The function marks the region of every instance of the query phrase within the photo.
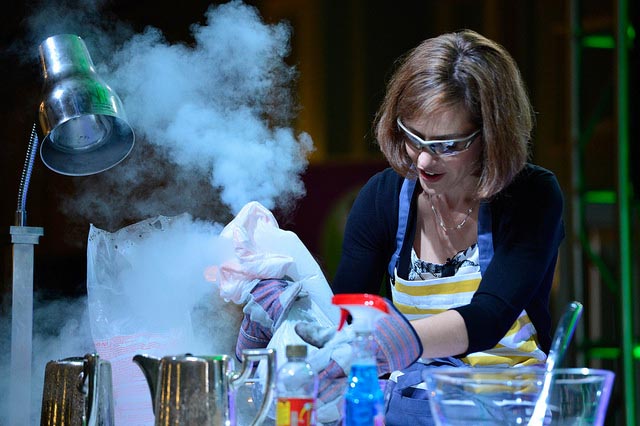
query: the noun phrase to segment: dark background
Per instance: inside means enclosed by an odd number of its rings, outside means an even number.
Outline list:
[[[617,187],[615,57],[613,49],[595,49],[583,51],[584,68],[571,69],[571,9],[579,10],[581,31],[613,36],[616,26],[616,4],[612,1],[521,1],[499,0],[405,1],[270,0],[246,2],[256,6],[266,22],[288,21],[292,27],[292,52],[288,60],[300,71],[296,93],[302,108],[293,126],[312,135],[316,148],[304,177],[308,196],[276,211],[281,227],[295,231],[331,277],[339,251],[341,227],[355,192],[374,172],[386,166],[372,139],[370,126],[396,59],[423,39],[461,28],[471,28],[503,44],[519,64],[538,117],[532,148],[533,161],[556,172],[567,199],[566,221],[569,231],[559,263],[552,304],[556,313],[578,288],[606,287],[593,274],[593,265],[584,261],[585,284],[573,282],[571,243],[578,237],[571,233],[574,186],[572,182],[572,110],[571,85],[577,81],[581,98],[577,113],[581,128],[590,128],[591,140],[583,153],[586,166],[583,185],[599,191]],[[37,41],[31,40],[27,20],[43,3],[18,1],[3,6],[4,23],[0,28],[1,75],[0,86],[0,142],[0,182],[3,191],[0,206],[0,234],[2,315],[9,313],[11,285],[11,250],[9,226],[13,224],[19,179],[32,123],[37,119],[37,105],[42,82],[37,57]],[[78,179],[59,175],[44,167],[38,157],[28,197],[28,226],[43,226],[45,233],[35,251],[34,287],[41,298],[80,297],[86,292],[86,240],[89,224],[85,218],[70,217],[59,210],[60,199],[73,196]],[[206,9],[217,2],[203,1],[170,2],[113,0],[100,2],[105,22],[126,22],[137,33],[149,25],[160,29],[169,41],[190,42],[189,25],[202,21]],[[586,340],[614,347],[620,346],[619,301],[616,289],[605,289],[595,306],[589,306],[584,320]],[[606,207],[600,211],[588,236],[598,243],[605,262],[617,273],[617,245],[615,212]],[[638,101],[630,96],[631,181],[638,187]],[[619,371],[619,361],[588,358],[585,343],[579,345],[576,360]],[[639,71],[636,39],[631,49],[629,72],[631,86],[628,93],[637,93]],[[226,223],[232,216],[221,207],[191,213],[205,219]],[[619,387],[609,413],[611,424],[623,424]],[[123,215],[121,223],[97,224],[111,230],[146,218]],[[638,30],[638,8],[634,1],[630,8],[631,22]],[[637,193],[633,210],[634,242],[637,242]],[[60,2],[60,9],[77,7],[76,3]],[[177,215],[180,211],[164,211],[157,214]],[[637,271],[637,255],[632,260]],[[100,58],[92,52],[94,63]]]
[[[291,63],[299,69],[298,89],[301,111],[295,124],[296,130],[309,132],[317,148],[305,177],[308,195],[294,206],[284,206],[284,212],[278,212],[282,227],[294,229],[323,263],[336,253],[322,253],[321,230],[325,216],[339,198],[360,186],[372,172],[385,166],[371,135],[370,126],[384,91],[384,86],[396,59],[423,39],[460,28],[472,28],[502,43],[515,56],[529,87],[539,120],[533,152],[533,160],[555,171],[563,182],[568,182],[568,171],[562,158],[568,154],[567,141],[567,52],[566,5],[550,1],[548,7],[543,7],[544,2],[457,1],[453,2],[319,1],[280,1],[252,1],[267,22],[288,21],[293,28]],[[37,56],[37,46],[41,40],[33,39],[27,18],[37,12],[43,2],[11,2],[8,13],[10,20],[2,29],[2,138],[5,147],[2,157],[2,185],[4,189],[0,217],[5,227],[13,223],[18,185],[32,123],[36,121],[42,78]],[[72,196],[80,178],[57,175],[43,166],[38,158],[28,194],[28,226],[44,226],[45,234],[36,249],[35,289],[67,295],[81,294],[84,289],[85,272],[82,258],[88,225],[85,218],[68,217],[59,209],[60,200]],[[124,22],[138,33],[148,26],[159,28],[170,42],[191,42],[189,26],[202,21],[211,1],[190,1],[178,6],[149,1],[103,1],[100,14],[105,22]],[[93,223],[112,230],[141,219],[124,215],[120,223]],[[231,216],[220,208],[211,219],[225,224]],[[60,2],[59,10],[70,9],[79,2]],[[94,62],[99,63],[102,52],[91,52]],[[5,251],[9,247],[8,234],[2,240]],[[181,212],[165,211],[158,214],[176,214]],[[206,216],[205,212],[191,212],[198,216]],[[10,270],[5,265],[3,277]]]

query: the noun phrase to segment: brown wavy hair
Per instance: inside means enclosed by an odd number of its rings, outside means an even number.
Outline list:
[[[471,30],[463,30],[425,40],[399,60],[398,66],[388,83],[385,97],[377,113],[375,123],[375,135],[381,150],[392,167],[403,176],[412,177],[411,162],[405,148],[405,140],[396,123],[397,118],[409,120],[441,110],[461,105],[468,111],[472,120],[482,131],[483,144],[480,175],[476,195],[480,199],[490,198],[510,183],[518,172],[524,167],[529,155],[528,147],[533,126],[534,116],[525,86],[516,63],[507,51],[500,45]]]

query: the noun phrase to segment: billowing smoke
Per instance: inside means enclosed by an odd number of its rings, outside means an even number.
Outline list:
[[[233,354],[242,316],[242,308],[221,298],[217,288],[205,281],[204,272],[207,266],[220,264],[229,258],[232,248],[230,242],[218,238],[219,225],[194,220],[186,214],[174,217],[159,217],[139,222],[112,233],[92,227],[89,236],[87,275],[88,307],[92,335],[98,355],[110,361],[113,371],[113,383],[116,424],[153,424],[150,393],[142,372],[132,361],[133,355],[146,354],[158,357],[188,353],[199,355],[216,354]]]
[[[111,170],[98,175],[73,179],[75,192],[61,201],[65,214],[75,219],[86,220],[85,230],[92,223],[109,230],[137,221],[161,215],[172,216],[187,213],[194,217],[224,223],[246,203],[255,199],[270,209],[278,208],[286,211],[305,191],[300,177],[307,165],[307,157],[313,149],[311,138],[304,133],[296,135],[291,125],[297,111],[293,94],[296,70],[285,62],[289,49],[290,27],[284,23],[265,24],[255,8],[236,1],[208,8],[203,23],[191,26],[193,41],[171,44],[159,29],[149,27],[137,34],[127,25],[102,10],[105,1],[76,0],[35,6],[37,13],[28,20],[32,32],[25,42],[30,50],[48,36],[64,33],[77,34],[84,39],[100,76],[121,96],[128,119],[136,134],[136,144],[129,158]],[[189,219],[182,222],[179,241],[173,233],[163,233],[151,240],[153,247],[145,246],[126,278],[132,283],[127,289],[128,302],[133,304],[145,296],[150,306],[157,301],[156,312],[165,312],[163,320],[171,319],[168,309],[178,306],[180,314],[190,310],[193,320],[200,316],[203,324],[211,323],[211,308],[205,305],[212,296],[210,287],[195,289],[207,285],[199,274],[205,263],[215,261],[215,242],[210,238],[218,225],[205,226]],[[35,306],[34,329],[35,368],[39,371],[34,378],[34,411],[39,411],[44,365],[48,360],[81,355],[93,349],[87,321],[86,299],[74,302],[73,309],[49,304]],[[0,374],[8,380],[8,355],[5,351]],[[155,271],[161,275],[140,273],[136,266],[147,272],[155,265],[163,265]],[[65,315],[54,319],[49,313],[52,308]],[[210,332],[201,327],[195,330],[196,337]],[[173,277],[167,273],[173,267],[181,273]],[[0,389],[4,395],[8,384],[2,382]],[[7,407],[2,405],[0,413],[7,413]]]
[[[125,161],[109,171],[93,176],[72,179],[76,188],[72,196],[64,196],[60,203],[67,216],[85,219],[111,229],[158,214],[173,215],[187,212],[195,216],[225,221],[249,201],[258,201],[268,208],[287,212],[305,192],[300,176],[308,164],[307,157],[314,148],[307,133],[296,134],[291,126],[299,107],[294,100],[296,68],[286,63],[290,48],[291,27],[284,23],[268,24],[263,22],[257,10],[239,1],[213,6],[206,11],[203,24],[192,24],[190,28],[192,40],[170,43],[160,29],[149,26],[136,35],[131,27],[103,8],[107,2],[100,0],[68,0],[33,7],[39,12],[27,20],[31,30],[28,40],[16,42],[17,50],[31,52],[48,36],[64,33],[79,34],[86,43],[99,74],[122,99],[127,117],[136,134],[136,147]]]
[[[179,195],[185,184],[205,175],[213,188],[219,189],[222,201],[235,213],[249,201],[255,200],[272,209],[279,202],[289,202],[305,193],[299,176],[306,166],[306,156],[313,147],[307,135],[296,136],[289,126],[294,110],[291,101],[291,83],[296,71],[283,61],[289,52],[289,27],[283,24],[269,25],[262,23],[256,10],[236,1],[207,10],[206,25],[193,25],[191,29],[195,42],[193,46],[167,43],[159,30],[151,28],[129,40],[113,57],[109,69],[104,71],[104,77],[122,97],[129,119],[139,135],[145,142],[135,149],[143,152],[147,143],[159,150],[171,164],[176,166],[175,195]],[[124,163],[118,173],[137,173]],[[135,183],[141,176],[127,176],[127,182]],[[197,203],[202,200],[185,200],[178,196],[180,202]]]
[[[95,351],[88,325],[89,321],[86,299],[48,299],[43,296],[35,295],[34,300],[34,307],[33,318],[34,332],[32,344],[32,362],[33,368],[31,380],[31,402],[30,407],[21,407],[30,411],[31,424],[39,424],[45,366],[47,362],[75,356],[80,356]],[[0,345],[3,349],[0,353],[0,394],[4,395],[0,400],[0,424],[9,424],[10,381],[11,375],[10,367],[11,345],[9,338],[10,334],[10,323],[6,321],[0,321]]]
[[[131,361],[134,354],[144,353],[158,357],[185,353],[204,354],[233,353],[242,313],[242,307],[223,301],[216,288],[205,280],[204,271],[209,265],[222,263],[233,249],[218,237],[221,225],[195,220],[186,214],[170,218],[160,217],[139,222],[112,233],[95,228],[91,229],[88,256],[88,298],[47,300],[38,296],[34,303],[34,329],[32,357],[33,364],[31,414],[32,424],[37,424],[41,408],[45,366],[50,361],[96,353],[110,361],[113,372],[113,385],[117,424],[131,424],[132,418],[137,418],[139,425],[152,424],[151,397],[141,372]],[[7,349],[0,353],[0,394],[10,395],[10,341],[2,339],[2,347]],[[5,424],[10,412],[9,397],[0,400],[0,424]],[[0,336],[9,336],[8,322],[0,321]]]

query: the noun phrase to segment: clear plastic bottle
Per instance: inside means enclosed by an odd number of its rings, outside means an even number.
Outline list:
[[[389,313],[385,300],[378,296],[367,294],[340,294],[333,297],[332,302],[344,311],[339,326],[341,330],[346,318],[345,312],[351,313],[352,319],[351,327],[355,333],[353,347],[355,356],[351,367],[345,397],[345,403],[344,426],[384,426],[384,397],[379,382],[375,355],[373,349],[373,330],[375,322],[381,317]]]
[[[356,337],[354,343],[354,349],[358,355],[352,364],[348,380],[348,386],[345,395],[345,426],[384,426],[384,397],[379,383],[376,362],[371,350],[372,338],[370,333],[356,332]]]
[[[287,345],[286,350],[287,362],[279,368],[276,379],[276,426],[310,426],[316,424],[315,409],[315,404],[318,388],[318,377],[306,360],[307,350],[307,345]]]

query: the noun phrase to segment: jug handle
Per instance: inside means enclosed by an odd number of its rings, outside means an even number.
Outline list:
[[[112,394],[111,367],[109,362],[101,359],[97,353],[87,353],[84,357],[82,393],[85,394],[85,420],[83,425],[87,426],[110,425],[114,424],[114,414]]]
[[[91,419],[96,419],[96,414],[93,410],[97,411],[97,397],[98,390],[97,390],[99,362],[99,357],[97,354],[89,353],[84,356],[83,383],[86,388],[86,392],[85,413],[87,420],[86,419],[87,424],[92,424]]]
[[[160,367],[161,359],[146,355],[137,354],[132,359],[141,369],[149,387],[151,396],[152,408],[153,412],[156,414],[155,399],[158,381],[158,374]]]
[[[267,362],[267,376],[265,379],[265,393],[260,407],[256,416],[250,426],[258,426],[262,424],[268,413],[268,409],[274,395],[275,384],[276,364],[275,350],[270,348],[266,349],[246,349],[242,351],[243,357],[242,364],[242,368],[240,372],[233,375],[231,382],[234,388],[238,388],[239,384],[245,382],[252,372],[254,363],[264,360]]]

